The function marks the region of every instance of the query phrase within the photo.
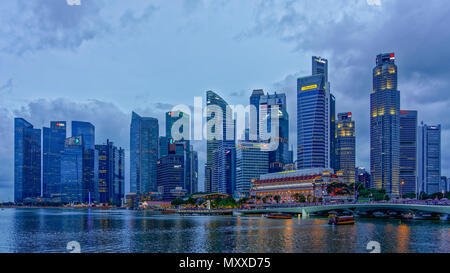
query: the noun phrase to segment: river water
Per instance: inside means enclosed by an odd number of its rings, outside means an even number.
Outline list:
[[[113,210],[39,209],[1,209],[0,214],[0,252],[67,252],[67,243],[74,241],[80,244],[80,252],[223,252],[252,253],[256,252],[269,253],[299,253],[308,252],[321,253],[334,252],[353,253],[368,253],[367,244],[372,241],[379,243],[381,252],[405,253],[410,252],[450,252],[450,223],[441,221],[358,219],[356,225],[346,226],[329,226],[326,218],[291,219],[287,220],[271,219],[259,217],[205,216],[192,216],[162,215],[149,211]]]

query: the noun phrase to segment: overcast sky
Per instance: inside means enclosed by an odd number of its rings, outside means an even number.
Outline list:
[[[419,119],[429,124],[442,124],[442,175],[450,175],[449,134],[450,116],[450,31],[450,2],[441,0],[301,0],[293,1],[271,0],[163,0],[159,1],[81,0],[81,6],[68,6],[65,0],[2,0],[0,7],[0,141],[0,201],[13,200],[13,117],[23,117],[39,128],[49,125],[50,120],[80,120],[92,122],[96,127],[96,143],[101,144],[108,139],[129,150],[129,128],[132,109],[141,115],[160,118],[161,133],[165,131],[163,114],[177,104],[193,105],[195,96],[205,97],[205,90],[214,90],[231,104],[247,104],[252,90],[262,88],[267,92],[284,92],[288,95],[291,131],[290,145],[295,146],[296,78],[311,74],[311,55],[323,56],[329,60],[329,75],[332,91],[336,97],[338,112],[353,112],[357,131],[357,165],[369,168],[369,97],[372,87],[371,71],[375,64],[376,55],[383,52],[396,52],[402,110],[419,110]],[[198,141],[195,145],[200,152],[200,176],[203,181],[206,143]],[[129,175],[129,158],[126,159],[127,183]]]

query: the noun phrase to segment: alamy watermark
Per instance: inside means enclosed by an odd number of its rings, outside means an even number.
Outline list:
[[[211,140],[226,141],[230,140],[239,141],[257,141],[263,143],[267,145],[261,145],[261,149],[269,151],[273,151],[278,148],[280,140],[280,121],[285,115],[282,108],[278,105],[261,105],[259,109],[252,105],[221,105],[208,103],[207,108],[203,108],[202,97],[194,97],[194,104],[193,108],[182,104],[174,106],[170,112],[171,117],[176,121],[172,124],[171,133],[172,137],[175,141],[186,140]],[[246,126],[246,121],[248,117],[248,126]]]

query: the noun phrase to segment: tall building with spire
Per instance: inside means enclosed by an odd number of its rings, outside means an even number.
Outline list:
[[[395,53],[378,54],[376,61],[376,65],[373,70],[373,89],[370,98],[370,161],[372,180],[374,187],[378,189],[385,189],[388,194],[392,197],[399,196],[400,183],[399,178],[400,162],[400,92],[397,88],[397,67],[395,63]]]

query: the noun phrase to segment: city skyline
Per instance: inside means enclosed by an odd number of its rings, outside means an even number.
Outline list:
[[[431,91],[427,85],[444,89],[448,82],[442,78],[443,70],[434,75],[430,74],[432,70],[430,64],[437,63],[438,52],[434,54],[432,43],[429,51],[423,48],[421,56],[413,54],[401,41],[377,43],[367,48],[367,56],[344,55],[349,51],[339,49],[339,43],[330,55],[323,46],[312,44],[307,48],[308,54],[300,50],[292,52],[293,45],[278,41],[279,37],[271,40],[278,49],[286,48],[276,62],[255,53],[251,58],[261,57],[257,63],[271,61],[276,68],[266,68],[250,69],[245,58],[241,63],[244,67],[239,74],[248,75],[247,80],[232,72],[222,71],[219,75],[226,75],[225,79],[211,78],[200,69],[196,70],[194,80],[188,82],[187,93],[176,98],[160,96],[161,91],[178,90],[177,86],[169,86],[161,90],[146,81],[138,86],[133,85],[129,88],[151,94],[135,103],[125,100],[121,101],[120,88],[112,88],[111,97],[104,94],[111,86],[105,83],[104,72],[100,73],[100,85],[92,85],[92,79],[84,72],[70,69],[64,73],[55,73],[55,77],[62,76],[57,82],[44,77],[42,82],[35,82],[34,78],[44,76],[39,72],[31,69],[39,65],[42,60],[49,60],[50,64],[58,64],[58,54],[67,54],[77,59],[73,69],[83,67],[83,62],[95,48],[101,48],[101,44],[105,37],[97,37],[86,41],[84,45],[65,48],[63,43],[56,41],[55,45],[42,49],[36,48],[26,51],[19,55],[2,49],[2,55],[6,67],[15,60],[31,60],[29,67],[22,64],[10,65],[11,71],[3,74],[7,77],[0,78],[1,93],[2,137],[7,140],[0,148],[2,152],[0,174],[0,200],[11,200],[13,182],[12,171],[12,117],[21,116],[38,128],[47,127],[50,120],[82,120],[91,122],[98,128],[99,138],[104,141],[109,138],[129,152],[128,137],[120,128],[129,124],[131,110],[135,110],[144,116],[156,116],[162,124],[160,115],[170,110],[172,105],[180,103],[192,104],[193,94],[204,97],[204,91],[211,89],[219,94],[230,103],[243,103],[247,101],[252,89],[263,88],[265,93],[286,93],[288,97],[288,109],[291,120],[290,146],[295,146],[295,126],[292,122],[296,108],[290,104],[293,98],[291,89],[295,88],[295,77],[309,74],[309,62],[312,55],[318,55],[327,58],[330,63],[330,80],[337,102],[337,112],[348,111],[354,113],[357,129],[357,165],[369,168],[366,142],[368,138],[368,119],[367,108],[370,89],[370,71],[375,55],[384,52],[396,52],[400,68],[399,88],[402,92],[401,104],[403,109],[416,109],[419,113],[418,121],[423,121],[428,124],[442,124],[442,151],[446,150],[447,125],[439,116],[445,116],[447,95],[443,95],[436,91]],[[357,8],[374,16],[391,8],[398,11],[402,4],[383,3],[382,7],[363,6],[359,3]],[[443,152],[442,157],[442,175],[448,175],[449,161]],[[205,150],[200,143],[200,155],[199,169],[201,173],[205,160]],[[137,74],[133,77],[125,77],[120,87],[137,77],[142,79],[146,76]],[[201,5],[189,15],[195,17],[199,10],[206,9],[207,5]],[[361,86],[362,79],[351,85],[345,82],[360,77],[366,82]],[[79,83],[69,88],[70,83],[75,81],[67,78],[69,74],[75,77]],[[388,20],[397,22],[392,13],[384,14]],[[199,75],[207,79],[195,87],[194,82],[200,82]],[[79,18],[90,18],[91,14],[82,13]],[[49,75],[54,75],[52,67],[46,69]],[[132,11],[136,18],[140,18],[141,13]],[[264,39],[259,37],[249,41],[256,44],[259,39]],[[232,85],[223,81],[236,79]],[[106,109],[106,113],[100,113],[96,108]],[[351,77],[347,75],[349,69],[354,73]],[[168,13],[167,8],[161,7],[162,12]],[[141,24],[149,23],[143,17]],[[195,50],[191,56],[200,56]],[[104,69],[108,74],[112,73],[111,69]],[[428,94],[423,100],[420,94]],[[423,12],[437,7],[431,6]],[[61,18],[55,18],[55,22],[60,22]],[[356,94],[348,98],[343,95]],[[113,122],[106,121],[112,116]],[[123,64],[133,65],[131,61]],[[105,89],[105,91],[94,91],[97,89]],[[228,8],[234,4],[225,4]],[[430,59],[424,61],[424,55]],[[80,76],[86,79],[80,82]],[[32,3],[26,8],[33,8]],[[419,62],[425,67],[418,67]],[[234,40],[233,45],[240,43]],[[130,91],[138,96],[138,92]],[[156,109],[155,114],[150,108]],[[29,93],[36,91],[35,95]],[[146,110],[146,104],[150,104]],[[128,160],[126,166],[130,166]]]

